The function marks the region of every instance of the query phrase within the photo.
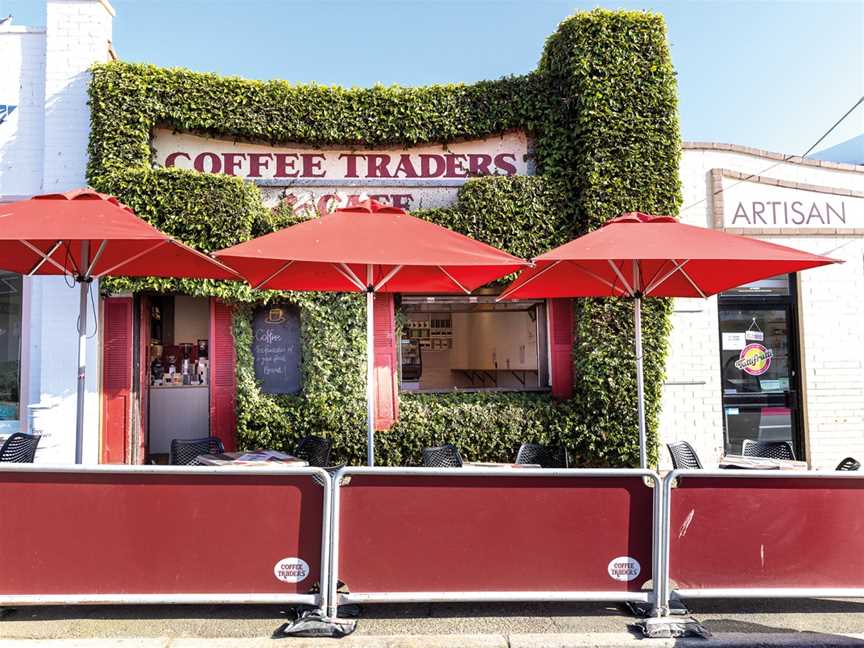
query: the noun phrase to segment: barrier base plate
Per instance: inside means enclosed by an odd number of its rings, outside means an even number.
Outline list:
[[[635,625],[643,634],[647,638],[669,638],[690,637],[711,638],[711,633],[692,617],[654,617],[637,621]]]
[[[357,620],[353,619],[327,618],[317,609],[296,610],[296,618],[280,626],[273,634],[273,638],[290,637],[321,637],[340,638],[355,632]]]

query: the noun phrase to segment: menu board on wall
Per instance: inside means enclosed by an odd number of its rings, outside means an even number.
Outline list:
[[[295,394],[301,390],[301,363],[300,316],[298,307],[286,304],[277,304],[257,308],[254,313],[252,350],[254,359],[254,371],[265,393],[278,394]]]

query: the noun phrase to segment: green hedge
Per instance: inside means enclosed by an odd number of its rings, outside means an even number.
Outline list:
[[[531,74],[471,84],[356,89],[246,80],[118,62],[95,66],[90,91],[92,122],[88,176],[91,186],[118,196],[156,226],[207,252],[295,222],[289,212],[265,209],[256,188],[233,178],[172,169],[151,169],[150,135],[157,126],[228,138],[315,145],[405,146],[478,137],[520,128],[533,136],[538,176],[471,178],[461,189],[454,207],[421,211],[418,215],[524,257],[534,256],[629,209],[675,214],[680,203],[678,179],[679,140],[675,82],[661,16],[649,13],[597,10],[568,17],[548,40],[537,70]],[[150,280],[105,280],[104,290],[176,290],[197,295],[215,295],[238,303],[234,332],[238,350],[238,434],[241,445],[289,448],[305,433],[331,433],[338,461],[362,462],[365,456],[364,356],[365,338],[361,295],[257,294],[233,282]],[[631,303],[611,300],[576,300],[575,397],[559,403],[546,394],[491,393],[401,396],[401,417],[392,431],[378,435],[378,453],[382,464],[417,463],[423,446],[452,440],[472,460],[507,460],[524,439],[566,444],[578,465],[635,465],[638,455]],[[299,304],[302,310],[303,391],[295,397],[263,394],[254,378],[251,353],[251,311],[254,303],[279,298]],[[646,372],[650,439],[654,440],[665,354],[669,304],[655,299],[645,306]]]

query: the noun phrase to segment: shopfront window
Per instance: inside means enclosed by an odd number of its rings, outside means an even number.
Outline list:
[[[786,441],[792,444],[796,457],[804,458],[800,431],[798,353],[794,275],[785,275],[743,286],[719,296],[720,351],[725,443],[726,453],[741,453],[743,440],[768,441]]]
[[[400,310],[401,338],[399,347],[401,389],[408,391],[535,391],[549,388],[545,305],[543,301],[495,302],[496,295],[482,295],[477,297],[423,296],[402,296]]]
[[[0,272],[0,421],[20,421],[20,396],[19,392],[20,376],[22,306],[22,276],[16,274]]]

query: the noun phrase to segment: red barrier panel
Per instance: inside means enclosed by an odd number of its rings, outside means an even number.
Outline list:
[[[686,475],[678,476],[678,485],[670,490],[669,511],[668,567],[671,587],[685,596],[710,595],[709,590],[741,590],[739,596],[772,594],[755,590],[774,589],[776,595],[796,595],[779,591],[793,588],[802,596],[809,595],[803,590],[858,589],[864,593],[864,479],[827,474],[751,476],[742,471],[734,476]]]
[[[295,474],[228,471],[198,467],[177,470],[128,467],[105,470],[0,470],[0,602],[92,601],[117,602],[126,600],[191,601],[223,600],[241,602],[316,600],[304,595],[320,577],[324,523],[325,489],[313,480],[313,473]],[[275,566],[286,558],[299,558],[309,566],[304,575],[303,564],[294,561],[278,570]]]
[[[442,471],[430,469],[348,469],[347,484],[336,487],[334,533],[334,575],[350,590],[344,601],[423,600],[511,600],[548,599],[647,600],[650,594],[642,589],[652,577],[652,551],[655,496],[661,489],[647,486],[644,479],[654,474],[640,471],[553,471],[509,469],[492,471],[484,468]]]

